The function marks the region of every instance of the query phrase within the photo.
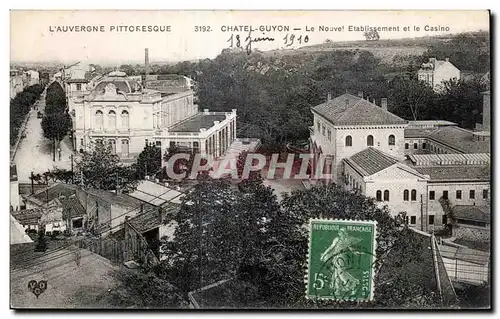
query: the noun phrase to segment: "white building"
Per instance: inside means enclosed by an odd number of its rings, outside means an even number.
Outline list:
[[[29,70],[25,72],[25,74],[28,80],[28,84],[29,86],[39,84],[40,82],[40,73],[37,71],[31,70]]]
[[[310,128],[311,132],[310,140],[312,156],[317,159],[321,154],[330,160],[332,181],[344,185],[347,190],[355,190],[366,196],[375,198],[382,205],[387,205],[393,215],[405,213],[408,224],[426,231],[444,227],[449,221],[446,206],[467,205],[488,206],[490,194],[490,145],[488,140],[481,138],[474,132],[457,127],[455,123],[444,121],[417,121],[409,123],[387,111],[385,107],[387,102],[383,99],[382,108],[364,99],[360,96],[345,94],[312,108],[315,126]],[[314,172],[315,166],[314,162],[312,166]]]
[[[451,63],[447,57],[445,60],[438,60],[435,58],[430,58],[428,63],[423,63],[421,67],[418,72],[418,80],[424,82],[433,88],[437,92],[443,89],[443,82],[448,81],[453,79],[458,80],[460,79],[460,70]]]
[[[90,149],[94,143],[105,143],[125,161],[135,158],[143,149],[146,143],[154,143],[162,148],[162,154],[170,147],[174,145],[185,147],[197,152],[212,154],[216,157],[220,157],[236,137],[236,111],[228,112],[211,112],[207,110],[198,113],[198,106],[193,102],[193,90],[186,90],[175,93],[166,93],[149,89],[144,89],[140,83],[128,77],[125,73],[116,71],[94,81],[95,85],[91,84],[69,81],[69,107],[74,123],[74,138],[75,148],[82,151]]]

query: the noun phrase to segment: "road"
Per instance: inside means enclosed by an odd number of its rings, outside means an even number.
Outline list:
[[[37,118],[37,110],[31,110],[25,132],[26,137],[21,140],[20,144],[15,156],[14,161],[16,163],[19,182],[24,183],[29,183],[31,172],[35,174],[43,173],[55,167],[63,169],[71,169],[71,155],[73,153],[67,136],[60,144],[61,152],[61,160],[56,151],[56,160],[53,162],[52,149],[52,145],[51,141],[43,137],[43,132],[41,126],[41,119]],[[38,110],[44,111],[45,105],[45,91],[38,102]]]

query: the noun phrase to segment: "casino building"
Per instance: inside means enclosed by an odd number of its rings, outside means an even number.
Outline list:
[[[97,143],[103,143],[107,145],[126,163],[134,162],[136,157],[143,149],[146,143],[153,143],[162,148],[162,154],[166,152],[167,148],[176,145],[189,149],[195,152],[210,154],[217,158],[223,154],[236,137],[236,110],[229,112],[211,112],[207,109],[200,113],[197,106],[194,102],[194,92],[188,87],[172,92],[164,92],[146,88],[136,79],[127,76],[124,72],[114,71],[105,76],[94,78],[93,82],[72,78],[66,80],[69,109],[73,119],[74,127],[74,143],[75,149],[82,152],[90,149]]]

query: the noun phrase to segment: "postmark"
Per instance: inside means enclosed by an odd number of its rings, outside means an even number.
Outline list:
[[[370,221],[322,219],[311,219],[309,223],[309,239],[308,264],[306,279],[306,299],[322,299],[340,301],[373,301],[374,281],[374,269],[377,225],[376,221]]]

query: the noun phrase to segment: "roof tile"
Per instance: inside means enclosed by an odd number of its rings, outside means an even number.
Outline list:
[[[368,101],[356,96],[346,93],[327,102],[313,107],[312,110],[325,118],[335,125],[381,125],[402,124],[406,124],[407,121]]]

